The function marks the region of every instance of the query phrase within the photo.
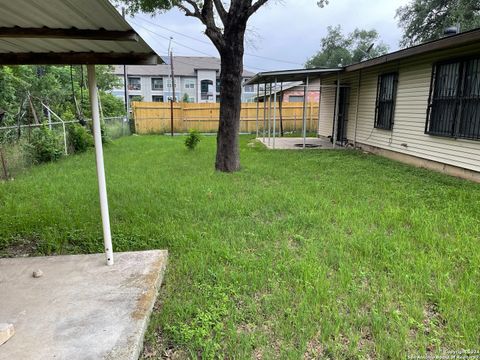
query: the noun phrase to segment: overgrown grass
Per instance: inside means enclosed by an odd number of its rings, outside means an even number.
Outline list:
[[[358,358],[403,358],[407,355],[428,354],[464,348],[477,349],[480,342],[480,262],[479,241],[480,185],[392,162],[382,158],[353,151],[269,151],[251,143],[251,137],[241,137],[242,171],[234,174],[217,173],[213,170],[215,138],[206,136],[194,152],[184,148],[183,137],[145,136],[118,139],[105,149],[113,238],[116,251],[155,249],[169,249],[170,257],[165,282],[146,337],[144,358],[159,358],[165,354],[190,357],[243,359]],[[103,250],[93,151],[52,164],[38,166],[11,182],[0,184],[0,252],[5,256],[25,252],[39,254],[94,253]]]

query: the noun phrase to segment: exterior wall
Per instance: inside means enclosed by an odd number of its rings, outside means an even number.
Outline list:
[[[291,96],[299,96],[303,97],[305,95],[304,94],[303,90],[296,90],[292,89],[294,90],[288,90],[284,91],[284,95],[283,100],[285,102],[291,102],[289,98]],[[319,100],[319,92],[317,91],[311,91],[309,90],[307,94],[307,102],[318,102]]]
[[[480,168],[480,141],[439,137],[425,134],[426,115],[430,86],[432,66],[435,62],[479,53],[478,44],[460,49],[439,52],[393,63],[342,74],[341,84],[347,84],[351,87],[348,118],[347,135],[349,141],[365,148],[376,148],[390,152],[394,152],[435,162],[478,172]],[[393,130],[374,129],[375,108],[378,75],[392,71],[399,71],[398,84],[395,109]],[[328,136],[332,135],[332,128],[335,104],[335,88],[329,88],[322,91],[319,135]],[[334,85],[337,76],[325,78],[321,83],[326,84]],[[359,75],[361,80],[359,85]]]
[[[201,97],[200,81],[204,79],[211,80],[213,81],[214,90],[212,103],[217,101],[216,97],[217,91],[216,86],[217,72],[214,70],[198,70],[199,76],[195,77],[183,77],[185,76],[175,77],[176,93],[176,97],[181,102],[185,94],[189,94],[190,102],[209,102],[207,101],[200,101]],[[172,89],[168,86],[170,77],[161,75],[157,76],[151,76],[129,75],[132,78],[141,78],[141,90],[128,90],[128,96],[141,96],[144,102],[151,102],[153,96],[164,96],[164,102],[168,102],[170,97],[172,96]],[[120,98],[124,101],[123,75],[116,75],[119,77],[121,85],[111,91],[112,94]],[[250,102],[256,95],[256,86],[253,92],[246,92],[242,87],[242,102]],[[163,78],[163,90],[152,90],[152,78]],[[189,81],[194,81],[194,88],[186,88],[185,85]]]
[[[209,102],[214,103],[216,102],[216,95],[217,91],[216,86],[217,76],[217,72],[214,70],[197,70],[197,81],[196,85],[197,93],[197,102],[201,103],[205,103]],[[208,80],[212,81],[213,86],[213,90],[211,95],[213,99],[209,100],[202,100],[201,95],[201,84],[202,80]]]
[[[190,100],[189,102],[197,102],[197,96],[196,98],[197,92],[197,81],[195,77],[183,77],[181,78],[180,87],[180,96],[179,101],[183,100],[184,95],[186,94],[189,96]],[[194,84],[194,88],[186,88],[185,84],[193,82]]]

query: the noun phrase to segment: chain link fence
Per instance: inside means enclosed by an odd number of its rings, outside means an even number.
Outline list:
[[[73,152],[69,137],[68,127],[80,122],[76,120],[74,121],[53,121],[41,124],[15,125],[0,127],[0,179],[6,179],[13,178],[29,167],[34,164],[29,158],[26,148],[31,140],[33,131],[38,128],[45,126],[49,128],[54,134],[59,144],[61,144],[65,156],[71,155]],[[123,116],[118,117],[107,117],[103,119],[104,129],[108,138],[113,140],[131,134],[128,119]],[[91,130],[92,120],[86,119],[86,126]]]

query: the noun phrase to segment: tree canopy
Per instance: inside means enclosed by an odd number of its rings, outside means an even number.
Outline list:
[[[412,0],[410,3],[397,9],[396,16],[400,25],[403,29],[403,36],[400,45],[405,47],[440,38],[445,28],[452,26],[459,25],[462,32],[480,27],[480,0]]]
[[[205,27],[205,33],[220,54],[221,62],[220,80],[222,84],[220,94],[220,118],[217,136],[217,150],[215,166],[216,170],[227,172],[232,172],[240,169],[240,157],[238,137],[240,126],[241,95],[245,34],[249,18],[269,0],[202,0],[119,0],[127,5],[129,13],[143,12],[153,14],[176,7],[183,11],[186,16],[197,18]]]
[[[19,66],[0,66],[0,108],[6,112],[5,120],[6,124],[16,122],[16,116],[19,112],[21,106],[29,94],[34,98],[42,101],[63,118],[70,119],[74,117],[76,113],[72,92],[72,77],[73,79],[73,90],[79,106],[83,106],[82,111],[85,116],[89,116],[90,112],[87,86],[86,71],[82,72],[80,66],[68,67],[70,66],[32,66],[23,65]],[[99,88],[104,112],[106,116],[123,115],[124,111],[123,101],[107,92],[113,88],[120,85],[120,80],[113,72],[111,66],[96,66]],[[36,100],[34,105],[38,114],[44,113]]]
[[[325,37],[321,39],[321,47],[320,51],[308,60],[306,64],[306,68],[321,67],[336,67],[341,64],[343,66],[358,62],[385,54],[388,50],[388,46],[379,40],[379,34],[375,29],[370,30],[356,29],[347,35],[344,35],[340,25],[334,27],[330,26],[327,29],[328,33]],[[368,49],[374,44],[370,50]]]

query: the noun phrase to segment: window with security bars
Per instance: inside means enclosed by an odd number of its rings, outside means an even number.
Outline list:
[[[374,127],[380,129],[391,130],[393,126],[393,122],[395,107],[396,90],[398,81],[398,73],[390,73],[381,75],[378,77],[375,119]]]
[[[432,135],[469,139],[480,140],[480,58],[469,58],[471,59],[460,60],[437,64],[433,67],[425,133]]]

